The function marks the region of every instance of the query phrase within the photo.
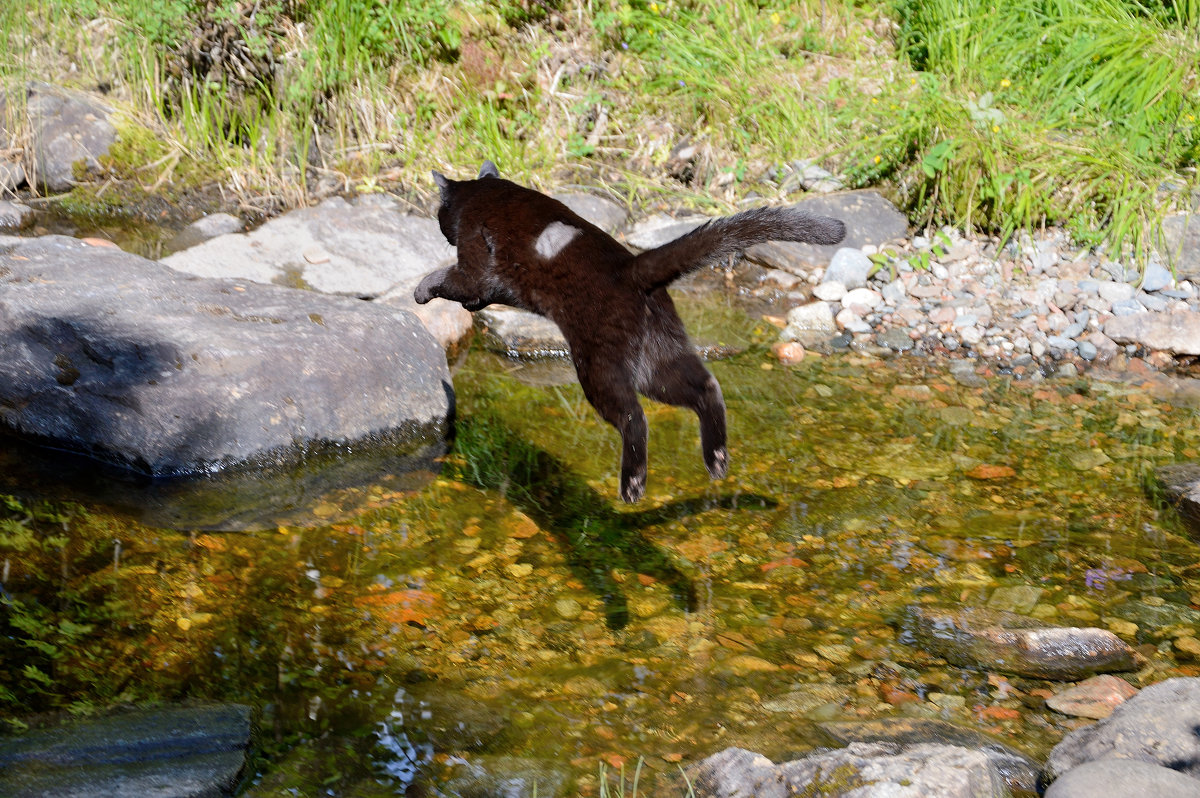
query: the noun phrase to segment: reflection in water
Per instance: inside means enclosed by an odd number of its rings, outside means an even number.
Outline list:
[[[279,465],[252,466],[192,477],[153,478],[73,453],[33,445],[0,433],[0,491],[31,500],[66,498],[126,516],[146,526],[177,529],[240,531],[272,529],[281,525],[309,526],[342,521],[365,510],[372,493],[398,495],[413,492],[428,484],[440,468],[439,460],[446,450],[443,443],[415,449],[409,444],[381,442],[357,445],[352,453],[344,447],[331,447]]]
[[[30,644],[0,647],[0,711],[13,714],[78,705],[199,697],[244,700],[262,710],[259,769],[247,795],[275,795],[321,787],[330,794],[497,795],[515,784],[563,785],[564,794],[598,795],[600,762],[612,773],[643,758],[642,794],[680,795],[677,766],[735,744],[779,759],[831,743],[829,723],[939,720],[984,733],[1034,755],[1043,755],[1071,723],[1039,705],[1054,683],[951,666],[904,642],[898,631],[905,606],[923,602],[980,607],[1022,601],[1021,611],[1059,623],[1110,627],[1149,658],[1139,685],[1195,667],[1173,648],[1174,631],[1200,625],[1191,603],[1200,592],[1200,549],[1142,493],[1146,472],[1155,465],[1198,456],[1200,432],[1192,410],[1156,402],[1131,387],[1080,382],[967,388],[917,362],[893,366],[846,356],[767,370],[759,353],[713,365],[730,405],[732,477],[711,484],[699,463],[696,420],[689,412],[647,404],[653,454],[647,499],[633,508],[617,501],[616,438],[572,384],[523,384],[501,363],[474,353],[456,377],[460,425],[442,470],[407,488],[371,480],[389,467],[363,460],[355,480],[272,502],[314,515],[252,531],[186,534],[144,527],[108,513],[12,508],[0,517],[3,588],[23,603],[0,612],[0,635]],[[25,470],[0,491],[64,484]],[[254,485],[234,495],[288,496],[282,489]],[[20,679],[28,667],[47,679]]]

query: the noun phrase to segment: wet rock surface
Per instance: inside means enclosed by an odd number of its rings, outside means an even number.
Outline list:
[[[1136,760],[1116,759],[1106,759],[1086,763],[1070,771],[1052,783],[1044,794],[1044,798],[1097,798],[1101,796],[1141,796],[1157,798],[1193,798],[1200,794],[1200,782],[1173,769]]]
[[[0,737],[0,794],[14,798],[40,798],[51,795],[78,798],[144,798],[147,794],[164,798],[211,798],[231,794],[243,766],[250,735],[250,708],[241,704],[192,707],[170,707],[116,713],[108,717],[73,722],[16,736]]]
[[[1154,475],[1166,499],[1175,509],[1188,527],[1193,538],[1200,541],[1200,462],[1187,462],[1162,466],[1155,470]]]
[[[0,316],[4,328],[0,340],[0,390],[3,424],[16,433],[152,475],[188,474],[264,458],[289,457],[307,448],[387,436],[417,442],[439,434],[451,412],[452,389],[442,350],[411,314],[354,300],[242,281],[190,279],[161,265],[108,247],[93,247],[74,239],[53,236],[29,240],[9,239],[0,256]]]
[[[860,721],[832,721],[819,724],[820,729],[842,746],[855,742],[888,742],[904,745],[934,743],[982,751],[1009,787],[1014,790],[1036,792],[1041,765],[1029,756],[997,739],[979,731],[932,718],[897,718]]]
[[[759,798],[783,798],[790,795],[823,794],[853,795],[857,798],[952,798],[976,798],[1009,796],[1009,792],[1002,778],[983,753],[960,747],[926,743],[906,747],[883,743],[853,743],[843,749],[816,753],[777,765],[761,755],[740,748],[729,748],[706,759],[688,770],[697,798],[739,798],[744,795]]]
[[[1044,679],[1071,681],[1101,672],[1134,670],[1137,666],[1136,653],[1113,633],[1103,629],[1053,626],[1039,620],[1002,611],[971,607],[958,608],[911,605],[906,612],[904,628],[915,644],[957,665],[982,668]]]
[[[1200,678],[1173,678],[1148,687],[1116,708],[1108,718],[1070,733],[1051,751],[1046,767],[1049,779],[1055,779],[1086,763],[1102,760],[1135,760],[1173,769],[1196,781],[1196,794],[1200,794],[1200,702]],[[1125,794],[1140,794],[1132,790]]]

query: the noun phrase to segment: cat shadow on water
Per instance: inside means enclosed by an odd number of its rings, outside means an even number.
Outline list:
[[[607,626],[616,631],[625,627],[630,617],[624,589],[613,576],[614,570],[649,576],[665,584],[680,607],[689,612],[700,609],[693,568],[643,534],[643,530],[717,508],[750,510],[776,507],[775,500],[750,493],[734,493],[673,501],[652,509],[621,512],[560,459],[516,435],[499,416],[487,411],[458,420],[455,432],[456,467],[462,480],[481,488],[501,491],[508,502],[522,511],[560,544],[568,565],[577,578],[604,601]]]
[[[427,275],[414,290],[414,301],[424,304],[436,297],[458,302],[471,312],[498,302],[538,313],[557,323],[568,343],[572,361],[587,400],[622,436],[619,497],[632,504],[643,497],[646,483],[648,424],[636,395],[693,410],[699,418],[702,455],[710,477],[723,478],[728,470],[725,406],[720,387],[696,354],[666,288],[679,277],[762,242],[779,240],[832,244],[842,241],[846,228],[841,221],[785,207],[764,207],[713,220],[677,239],[637,255],[555,199],[501,178],[495,165],[488,160],[474,180],[454,181],[434,171],[433,177],[440,190],[439,225],[449,243],[457,247],[458,263]]]

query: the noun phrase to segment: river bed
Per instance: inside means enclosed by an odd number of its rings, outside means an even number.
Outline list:
[[[730,477],[710,483],[700,460],[696,419],[689,411],[649,403],[650,469],[646,500],[632,507],[617,501],[618,436],[595,415],[567,370],[514,362],[475,349],[457,369],[458,431],[451,450],[417,480],[390,474],[323,492],[300,519],[239,532],[147,527],[98,503],[62,512],[61,576],[6,538],[6,587],[60,608],[54,618],[88,626],[57,661],[48,704],[83,710],[111,703],[182,699],[242,700],[261,711],[254,766],[243,788],[250,795],[310,794],[317,783],[327,795],[467,794],[480,775],[593,796],[638,772],[640,795],[687,794],[680,767],[733,744],[782,759],[833,742],[820,724],[841,720],[933,717],[987,732],[1038,759],[1082,720],[1051,712],[1042,702],[1062,684],[955,667],[907,644],[900,628],[904,607],[915,602],[1003,607],[1068,625],[1110,627],[1147,658],[1143,670],[1125,676],[1137,686],[1200,670],[1172,641],[1194,633],[1200,595],[1200,549],[1146,491],[1154,466],[1198,457],[1200,435],[1194,408],[1163,404],[1135,385],[1075,379],[1030,384],[995,376],[972,388],[930,360],[838,354],[784,368],[746,331],[743,353],[711,365],[729,404]]]

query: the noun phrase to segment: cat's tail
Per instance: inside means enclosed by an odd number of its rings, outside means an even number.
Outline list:
[[[654,249],[639,254],[632,264],[631,277],[637,284],[648,290],[666,285],[683,275],[755,245],[773,240],[802,242],[825,245],[839,243],[845,237],[845,224],[834,218],[814,215],[792,208],[763,207],[710,221],[683,236]]]

